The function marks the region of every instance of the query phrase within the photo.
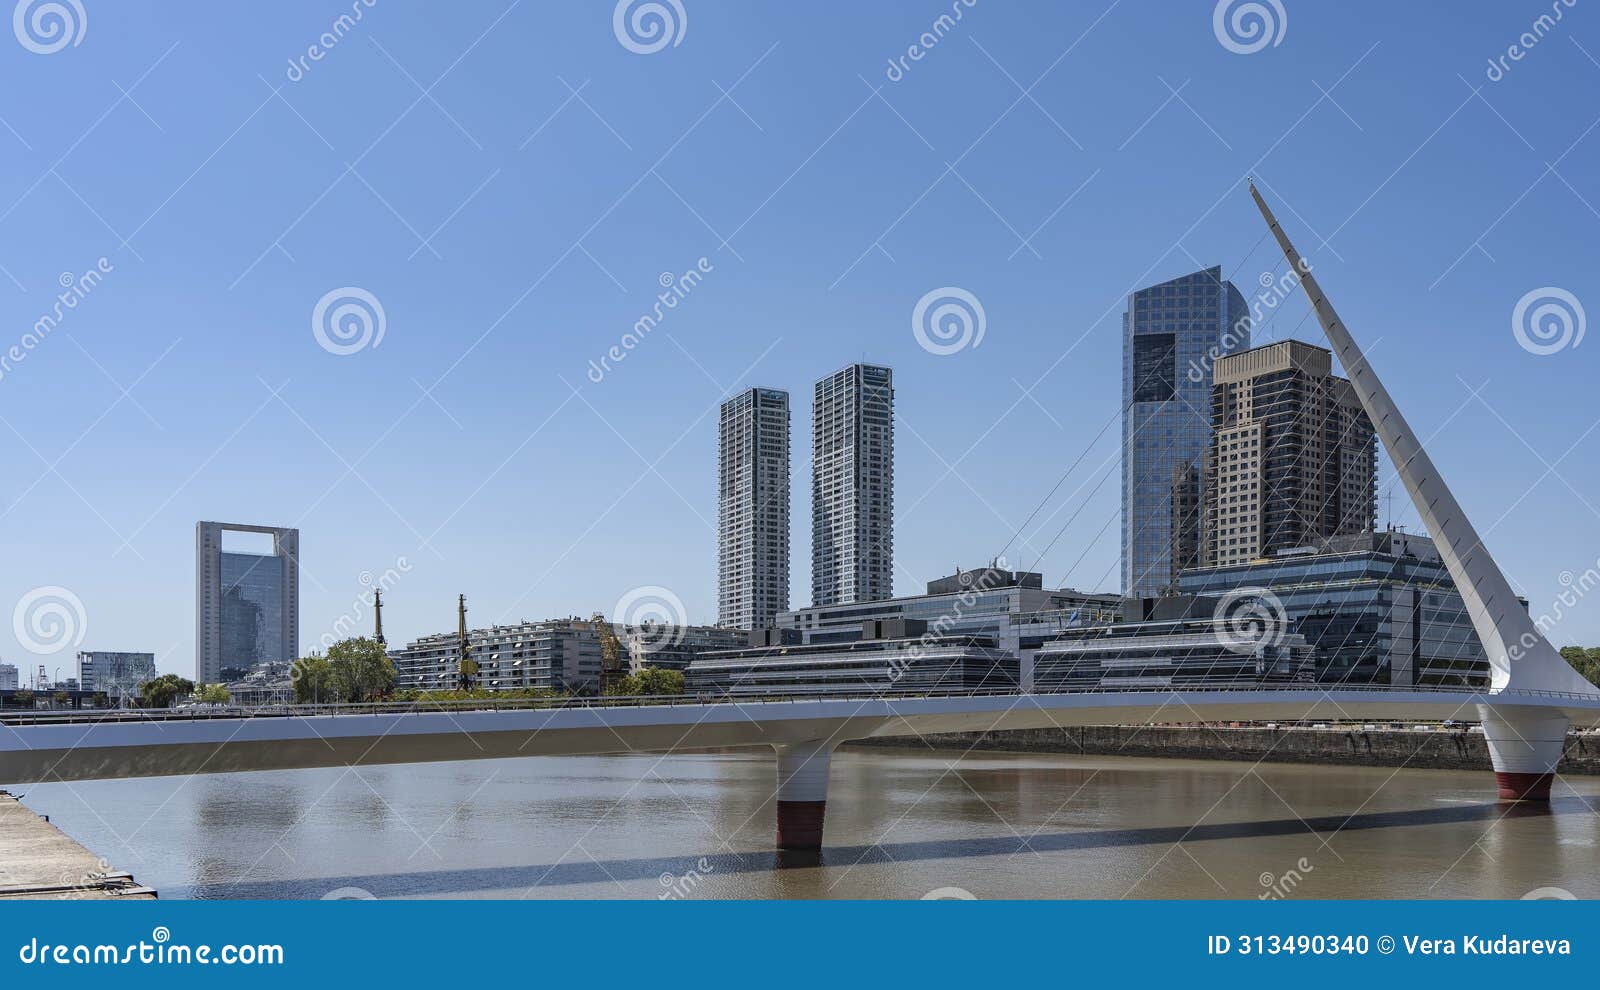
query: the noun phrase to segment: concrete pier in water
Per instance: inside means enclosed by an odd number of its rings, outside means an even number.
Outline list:
[[[131,874],[116,870],[63,833],[46,819],[25,806],[11,793],[0,789],[0,899],[96,900],[122,898],[153,899],[158,895],[155,890],[138,885]]]

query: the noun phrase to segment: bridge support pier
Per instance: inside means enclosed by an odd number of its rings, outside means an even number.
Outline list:
[[[1479,705],[1480,716],[1496,779],[1500,799],[1506,801],[1548,802],[1554,773],[1562,756],[1570,719],[1562,712],[1549,709],[1513,706]]]
[[[819,850],[822,844],[829,769],[834,745],[831,741],[814,740],[802,743],[775,745],[778,757],[776,804],[777,819],[776,844],[780,850]]]

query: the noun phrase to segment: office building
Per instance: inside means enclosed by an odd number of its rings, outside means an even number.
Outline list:
[[[1179,571],[1199,561],[1199,511],[1203,501],[1202,459],[1211,438],[1212,367],[1221,356],[1249,346],[1250,324],[1243,295],[1214,267],[1134,292],[1129,298],[1123,329],[1122,408],[1122,592],[1129,597],[1157,597],[1174,589]]]
[[[638,625],[612,625],[625,651],[630,673],[638,673],[646,667],[683,671],[693,661],[705,653],[739,648],[747,644],[750,633],[744,629],[697,625],[673,626],[649,623]]]
[[[1266,588],[1280,603],[1294,634],[1302,636],[1316,651],[1316,677],[1320,682],[1414,686],[1489,686],[1489,663],[1465,606],[1433,542],[1424,536],[1389,531],[1331,538],[1312,546],[1277,552],[1272,557],[1239,564],[1188,570],[1180,582],[1184,594],[1221,595],[1245,587]]]
[[[719,428],[718,579],[718,625],[743,630],[763,628],[789,607],[790,459],[790,417],[788,392],[755,387],[722,403]]]
[[[1245,637],[1227,625],[1227,615],[1219,615],[1220,599],[1177,596],[1159,599],[1131,599],[1125,605],[1125,621],[1071,629],[1042,644],[1034,656],[1033,689],[1041,693],[1077,689],[1195,688],[1312,682],[1314,675],[1314,654],[1304,637],[1289,633],[1285,619],[1268,615]]]
[[[1295,340],[1284,340],[1220,358],[1215,364],[1211,406],[1213,435],[1205,460],[1204,507],[1200,564],[1223,567],[1265,557],[1279,550],[1307,546],[1318,540],[1372,531],[1376,515],[1376,435],[1349,381],[1332,373],[1331,351]]]
[[[893,596],[893,382],[890,368],[856,363],[818,381],[814,389],[813,428],[813,492],[812,605],[823,606],[879,601]]]
[[[687,693],[748,697],[807,695],[819,696],[1017,689],[1020,682],[1016,655],[998,648],[991,637],[937,634],[923,621],[902,620],[864,621],[856,639],[845,643],[798,644],[778,629],[753,633],[751,648],[721,653],[710,653],[690,664],[686,672]]]
[[[298,659],[298,529],[201,521],[196,526],[196,680],[203,683],[221,683],[241,676],[258,663]],[[249,548],[224,546],[241,538],[241,533],[268,537],[266,541],[251,541]]]
[[[119,702],[138,697],[142,685],[157,676],[154,653],[95,651],[82,651],[77,654],[78,679],[83,691],[103,693],[111,700]]]
[[[599,688],[602,656],[599,624],[592,620],[564,618],[468,630],[469,655],[478,665],[474,686],[493,691],[538,690],[575,694],[595,694]],[[625,659],[631,672],[650,666],[682,670],[703,653],[744,645],[748,632],[704,626],[628,626],[612,623],[612,629],[628,655]],[[388,653],[397,670],[397,689],[456,690],[459,686],[460,639],[456,630],[424,637]]]
[[[956,572],[926,583],[927,594],[888,599],[873,603],[806,608],[778,615],[776,625],[780,630],[794,633],[802,644],[846,643],[861,638],[863,621],[922,620],[937,634],[977,636],[993,640],[998,648],[1019,658],[1021,683],[1030,685],[1033,651],[1061,631],[1085,624],[1113,621],[1119,616],[1123,600],[1117,595],[1079,592],[1073,589],[1044,590],[1039,572],[1013,572],[995,565]]]
[[[12,664],[0,663],[0,690],[20,690],[20,680],[18,668]]]

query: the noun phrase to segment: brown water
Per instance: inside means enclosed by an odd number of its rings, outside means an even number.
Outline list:
[[[771,850],[773,759],[757,751],[691,755],[555,758],[40,785],[25,789],[25,801],[111,863],[171,897],[317,898],[348,887],[381,897],[704,898],[916,898],[952,887],[982,898],[1429,898],[1514,898],[1549,886],[1589,899],[1600,892],[1600,778],[1563,778],[1549,811],[1521,812],[1496,803],[1488,773],[1009,754],[845,749],[834,758],[822,856],[781,858]]]

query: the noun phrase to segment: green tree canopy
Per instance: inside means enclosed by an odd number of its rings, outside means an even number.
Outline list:
[[[396,671],[382,644],[371,638],[360,637],[342,640],[332,645],[325,656],[313,655],[296,661],[292,670],[296,703],[347,703],[373,701],[385,698],[393,692],[396,681]]]
[[[295,701],[302,704],[319,703],[328,703],[340,700],[334,691],[332,667],[324,657],[314,654],[296,661],[292,667],[291,674]]]
[[[621,678],[609,693],[616,695],[631,696],[659,696],[680,695],[684,693],[685,683],[684,675],[681,671],[654,667],[646,667],[637,673]]]
[[[157,677],[140,685],[140,696],[145,707],[154,708],[170,708],[179,700],[189,697],[196,690],[193,681],[169,673]]]
[[[231,694],[224,684],[201,684],[197,690],[197,700],[203,703],[225,705],[231,701]]]

